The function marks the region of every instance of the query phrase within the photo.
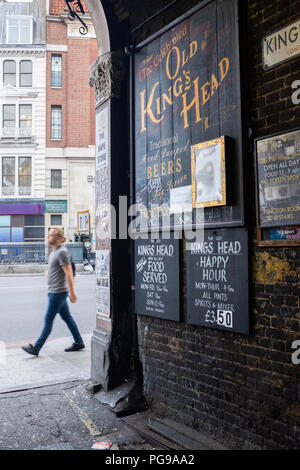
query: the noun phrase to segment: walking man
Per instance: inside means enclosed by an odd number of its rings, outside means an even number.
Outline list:
[[[76,303],[77,299],[74,289],[74,284],[72,268],[68,251],[63,245],[65,239],[63,229],[56,227],[49,230],[48,235],[48,241],[53,249],[49,255],[48,266],[48,293],[49,301],[48,308],[46,313],[44,327],[40,336],[33,347],[32,343],[22,348],[26,352],[33,355],[38,356],[40,350],[46,341],[51,332],[55,316],[58,312],[61,317],[66,323],[74,339],[73,345],[65,349],[66,352],[77,351],[85,348],[84,344],[76,323],[70,314],[67,300],[68,294],[72,303]]]

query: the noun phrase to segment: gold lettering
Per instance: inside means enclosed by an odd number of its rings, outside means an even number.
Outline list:
[[[160,82],[156,82],[152,89],[152,90],[147,104],[145,108],[145,89],[144,91],[140,93],[141,99],[141,119],[142,123],[141,124],[141,128],[140,132],[142,133],[142,132],[146,131],[145,121],[145,117],[147,113],[148,114],[152,122],[157,123],[161,122],[162,119],[163,119],[164,115],[160,118],[156,119],[152,111],[151,107],[153,102],[154,94],[156,89]]]
[[[177,173],[181,172],[182,168],[181,162],[181,158],[177,158],[176,161],[176,171]]]
[[[162,162],[161,165],[161,176],[165,176],[166,174],[165,162]]]
[[[149,165],[147,168],[147,179],[150,179],[152,177],[152,173],[151,168]]]
[[[174,166],[174,162],[172,161],[168,161],[168,174],[172,174],[173,172]]]
[[[226,57],[225,57],[220,61],[219,66],[221,74],[221,81],[223,81],[223,80],[227,74],[229,69],[229,59]],[[225,71],[224,68],[224,63],[225,65]]]
[[[214,74],[212,74],[211,87],[211,97],[214,93],[216,89],[217,90],[219,86],[219,84]]]
[[[195,123],[199,123],[197,122],[201,121],[199,103],[199,87],[198,85],[199,77],[198,77],[193,81],[194,85],[194,89],[195,95],[193,99],[189,105],[187,105],[187,92],[182,95],[183,104],[183,108],[180,115],[184,115],[184,128],[190,127],[189,126],[188,119],[188,111],[195,106],[195,107],[196,118]]]
[[[197,50],[198,46],[197,41],[192,41],[189,46],[190,48],[190,60],[193,57]]]
[[[174,84],[174,88],[173,93],[174,91],[174,96],[177,97],[181,95],[183,90],[182,82],[182,78],[180,77],[177,79],[176,80]],[[177,83],[179,83],[178,89],[177,87]]]
[[[179,70],[180,64],[180,52],[178,47],[176,46],[169,51],[166,61],[166,73],[169,79],[172,80],[177,76]],[[176,70],[173,76],[171,76],[169,65],[169,62],[171,54],[173,50],[176,52],[177,62],[176,66]]]
[[[159,176],[158,171],[158,164],[155,164],[153,167],[153,177],[157,177]]]
[[[204,86],[201,87],[202,93],[202,103],[204,104],[209,100],[210,96],[209,91],[208,93],[208,89],[207,91],[206,88],[209,84],[209,82],[206,82]]]
[[[162,106],[164,112],[166,108],[165,102],[167,101],[168,104],[171,105],[173,104],[172,99],[172,87],[169,87],[168,92],[169,90],[169,96],[165,93],[162,94],[162,97],[163,104]]]

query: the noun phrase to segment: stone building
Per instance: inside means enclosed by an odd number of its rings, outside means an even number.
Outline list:
[[[77,222],[77,212],[88,210],[90,214],[90,243],[94,241],[95,183],[95,162],[94,95],[88,84],[90,66],[97,57],[97,44],[91,20],[89,23],[89,29],[84,36],[80,34],[78,28],[68,17],[66,5],[63,0],[58,1],[49,0],[46,20],[47,30],[47,71],[46,88],[47,92],[46,107],[46,125],[47,129],[46,144],[45,217],[45,227],[46,233],[51,225],[60,225],[64,227],[68,240],[75,241],[75,235],[78,231]]]
[[[23,2],[10,3],[0,2],[0,68],[1,72],[0,89],[1,128],[0,141],[0,242],[44,242],[45,156],[45,144],[46,124],[45,120],[46,64],[45,26],[38,2],[33,3]]]
[[[299,135],[300,119],[299,96],[299,0],[248,0],[176,1],[86,0],[98,41],[99,56],[91,70],[91,82],[96,92],[96,130],[101,146],[96,151],[97,314],[92,343],[92,379],[108,393],[134,374],[141,386],[149,407],[158,414],[207,433],[233,448],[256,449],[299,449],[299,273]],[[187,232],[181,240],[135,241],[124,235],[111,237],[114,213],[107,209],[112,203],[119,221],[126,212],[126,205],[118,199],[120,195],[128,197],[128,204],[143,203],[141,219],[161,228],[155,215],[177,214],[183,204],[191,209],[190,229],[197,229],[200,239],[187,250]],[[171,234],[178,229],[176,225],[171,221]],[[204,235],[200,226],[204,220]]]

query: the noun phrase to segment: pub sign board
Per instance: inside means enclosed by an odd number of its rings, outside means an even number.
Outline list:
[[[190,243],[187,247],[186,253],[187,289],[187,323],[245,334],[249,334],[249,314],[248,273],[248,234],[246,228],[231,228],[228,229],[205,230],[203,242]]]
[[[173,239],[163,240],[165,239],[138,239],[135,242],[135,313],[160,318],[179,321],[180,313],[179,286],[179,240]]]
[[[284,133],[256,139],[256,157],[257,179],[257,187],[259,211],[259,227],[266,227],[292,225],[300,225],[300,129]]]
[[[214,0],[180,18],[177,23],[136,47],[134,57],[135,135],[135,201],[140,207],[139,216],[147,221],[145,231],[148,227],[163,228],[176,226],[172,201],[184,200],[186,206],[191,205],[191,219],[194,227],[198,222],[207,227],[232,225],[244,225],[243,200],[242,142],[239,47],[239,2],[235,0]],[[224,204],[202,208],[193,207],[191,168],[191,150],[193,146],[216,139],[225,136],[232,143],[228,157],[232,173],[230,177],[233,195]]]

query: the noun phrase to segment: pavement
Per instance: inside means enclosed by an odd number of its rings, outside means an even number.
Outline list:
[[[161,447],[152,445],[117,417],[110,407],[101,403],[87,390],[91,384],[90,377],[90,351],[91,335],[82,335],[87,349],[76,352],[64,352],[64,348],[70,344],[70,337],[55,339],[48,339],[38,357],[28,355],[21,348],[24,342],[10,344],[7,349],[3,343],[0,352],[0,450],[90,450],[94,442],[108,442],[112,444],[112,450],[147,450],[160,449]]]

